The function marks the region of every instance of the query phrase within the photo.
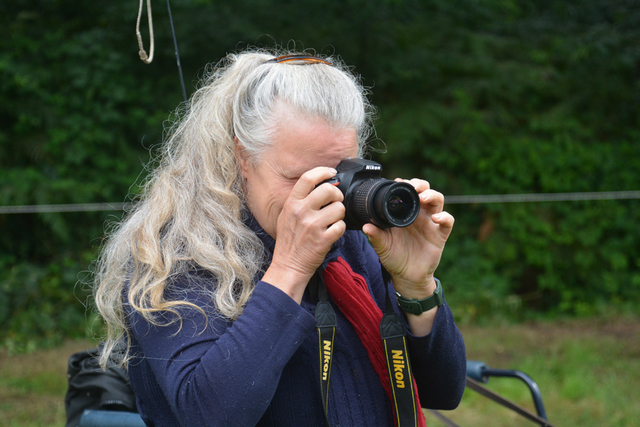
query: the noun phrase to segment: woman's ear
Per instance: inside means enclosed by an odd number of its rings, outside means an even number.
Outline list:
[[[247,178],[247,173],[250,167],[251,163],[249,160],[248,155],[246,151],[240,142],[237,137],[234,137],[235,147],[235,155],[236,159],[240,172],[245,179]]]

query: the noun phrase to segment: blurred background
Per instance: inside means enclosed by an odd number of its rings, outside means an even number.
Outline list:
[[[451,306],[467,342],[469,358],[479,358],[497,368],[523,369],[540,383],[550,421],[563,425],[636,425],[640,412],[633,388],[640,380],[640,1],[634,0],[345,0],[341,1],[173,0],[171,8],[187,95],[192,93],[208,64],[246,46],[281,47],[339,56],[359,74],[379,112],[371,157],[384,165],[383,177],[424,177],[451,202],[446,207],[457,219],[438,272]],[[106,231],[123,216],[120,207],[139,191],[150,156],[161,142],[165,125],[183,99],[166,2],[152,0],[155,58],[148,66],[139,59],[135,31],[138,1],[2,0],[0,4],[0,287],[0,425],[63,425],[66,361],[71,352],[96,345],[101,324],[91,306],[91,269]],[[495,412],[493,404],[465,395],[462,407],[450,415],[465,425],[518,425],[522,420]],[[494,379],[489,385],[522,404],[532,406],[526,388]],[[79,212],[25,212],[36,208],[14,209],[10,206],[74,204]],[[146,1],[140,27],[146,51],[150,51]],[[113,210],[91,211],[93,203],[111,203]],[[526,201],[508,195],[535,194]]]

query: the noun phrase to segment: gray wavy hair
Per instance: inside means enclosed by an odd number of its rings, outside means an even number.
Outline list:
[[[198,268],[207,271],[215,278],[215,286],[201,287],[218,309],[216,314],[234,320],[240,315],[255,286],[255,278],[264,263],[263,246],[255,234],[243,221],[246,211],[242,180],[236,160],[236,143],[241,144],[251,162],[259,162],[261,154],[271,147],[273,132],[278,122],[276,107],[282,105],[302,116],[322,119],[332,127],[357,129],[359,155],[363,154],[366,141],[371,133],[373,109],[357,76],[338,58],[325,58],[334,65],[303,62],[283,63],[267,62],[276,56],[293,53],[256,50],[230,55],[207,70],[201,84],[188,103],[187,108],[169,128],[159,156],[154,160],[155,168],[151,171],[139,200],[121,223],[114,227],[97,261],[94,289],[96,307],[106,323],[106,337],[100,362],[105,367],[119,341],[127,340],[126,354],[118,359],[122,363],[127,362],[130,343],[127,327],[124,296],[131,309],[136,310],[150,322],[158,324],[157,314],[169,310],[180,318],[176,309],[181,305],[193,306],[190,302],[166,298],[165,291],[173,278]]]

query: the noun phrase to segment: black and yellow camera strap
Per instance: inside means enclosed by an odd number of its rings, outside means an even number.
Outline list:
[[[343,259],[326,266],[333,278],[328,292],[321,270],[317,271],[312,280],[317,284],[318,301],[315,314],[317,322],[319,348],[320,382],[324,410],[329,426],[329,386],[331,375],[331,365],[334,354],[335,335],[337,323],[335,312],[328,300],[329,291],[336,303],[358,332],[359,327],[353,324],[360,322],[363,318],[367,319],[367,327],[373,329],[375,320],[370,319],[375,311],[375,319],[380,319],[379,332],[368,336],[377,335],[376,343],[358,334],[381,381],[390,398],[393,408],[396,427],[416,427],[425,425],[413,379],[407,346],[404,322],[395,312],[387,288],[384,314],[378,307],[366,287],[366,281],[360,276],[365,283],[357,287],[355,274]],[[368,299],[366,313],[361,313],[346,306],[362,306],[362,299]],[[338,277],[349,282],[336,287]],[[388,282],[389,277],[384,277],[385,286]],[[336,297],[336,291],[342,295]]]
[[[419,426],[419,413],[422,409],[417,407],[416,392],[407,347],[405,326],[403,321],[393,309],[387,288],[385,304],[385,311],[380,324],[380,332],[383,342],[387,368],[389,377],[397,427]]]
[[[316,277],[318,288],[318,302],[316,306],[315,315],[317,322],[319,349],[321,394],[325,416],[329,426],[328,417],[328,400],[331,369],[331,365],[333,357],[335,334],[337,323],[335,311],[328,300],[328,294],[326,286],[320,272],[316,272]]]

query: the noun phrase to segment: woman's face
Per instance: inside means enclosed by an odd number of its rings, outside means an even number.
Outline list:
[[[276,130],[272,147],[265,152],[254,167],[239,153],[241,172],[246,181],[246,197],[249,208],[261,227],[273,238],[277,238],[277,220],[290,192],[302,174],[316,167],[322,166],[335,168],[342,159],[357,156],[357,137],[355,129],[333,129],[320,119],[301,119],[296,116],[287,115],[280,123]]]

